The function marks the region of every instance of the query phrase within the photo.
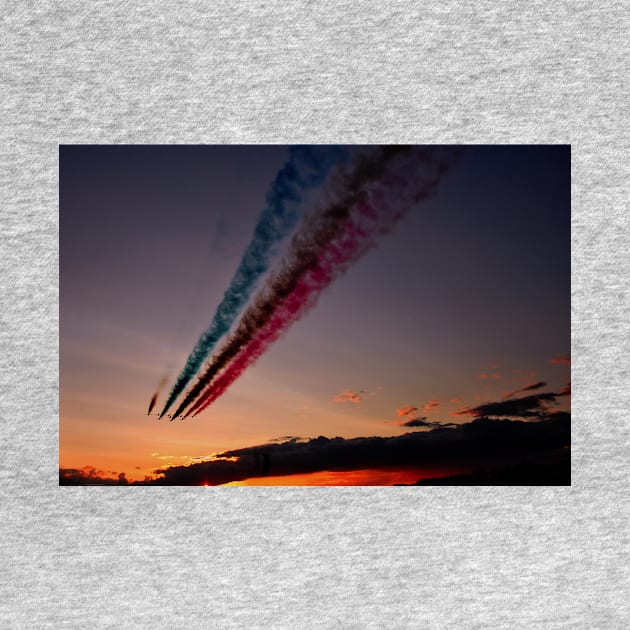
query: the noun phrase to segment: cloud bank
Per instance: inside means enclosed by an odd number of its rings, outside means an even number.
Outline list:
[[[327,438],[322,436],[303,441],[264,444],[225,452],[212,461],[158,470],[160,478],[150,483],[165,485],[217,485],[266,474],[277,476],[300,474],[329,470],[348,471],[363,469],[386,469],[392,467],[424,468],[433,467],[479,467],[519,460],[532,454],[567,447],[570,442],[570,415],[565,413],[557,413],[537,422],[517,420],[479,418],[465,424],[449,428],[441,427],[426,431],[418,431],[394,437]]]

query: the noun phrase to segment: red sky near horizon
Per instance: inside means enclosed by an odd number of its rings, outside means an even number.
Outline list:
[[[434,470],[411,468],[391,469],[362,469],[351,471],[320,471],[311,473],[280,476],[254,477],[239,481],[234,481],[221,485],[232,486],[389,486],[397,484],[412,484],[421,479],[451,475],[460,471],[446,468]]]

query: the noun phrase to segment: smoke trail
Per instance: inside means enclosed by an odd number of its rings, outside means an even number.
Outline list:
[[[158,392],[156,392],[151,399],[148,409],[147,414],[149,416],[154,407],[156,403],[158,395]]]
[[[150,401],[147,413],[147,415],[150,415],[157,401],[159,395],[161,391],[167,383],[168,379],[168,374],[163,375],[159,381],[154,394]]]
[[[362,194],[354,196],[353,202],[341,219],[339,236],[304,267],[300,257],[318,242],[317,235],[299,233],[294,239],[292,248],[279,273],[272,276],[261,294],[246,315],[252,310],[267,313],[266,321],[256,331],[239,326],[227,345],[237,345],[236,357],[219,377],[215,376],[219,370],[215,370],[210,384],[186,415],[200,412],[223,393],[231,383],[295,322],[313,307],[322,291],[335,279],[345,272],[353,263],[375,245],[379,237],[389,232],[409,208],[432,194],[458,152],[453,149],[414,150],[411,154],[403,154],[388,162],[386,171],[365,186]],[[251,321],[258,318],[252,313]]]
[[[397,155],[411,151],[408,146],[379,147],[369,155],[359,155],[352,173],[337,172],[325,192],[328,196],[325,207],[308,215],[297,233],[293,236],[289,252],[291,271],[283,271],[280,278],[272,274],[272,286],[264,296],[261,292],[251,308],[247,309],[239,321],[238,328],[228,339],[221,351],[215,357],[173,414],[173,419],[192,403],[216,374],[229,362],[259,329],[267,323],[273,314],[274,304],[286,298],[291,292],[301,276],[317,263],[318,258],[332,241],[340,235],[352,206],[359,198],[364,188],[369,182],[383,173],[387,163]]]
[[[347,160],[348,150],[338,146],[300,146],[291,148],[289,159],[278,174],[266,198],[267,204],[260,217],[252,239],[245,252],[237,270],[217,309],[209,328],[202,334],[187,360],[175,383],[160,415],[162,418],[202,365],[220,338],[228,332],[242,308],[248,300],[257,282],[266,271],[278,245],[295,226],[298,216],[298,210],[304,194],[307,190],[320,185],[326,178],[334,165]]]

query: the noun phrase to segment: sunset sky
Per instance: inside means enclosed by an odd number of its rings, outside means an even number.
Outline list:
[[[214,404],[193,419],[170,421],[146,415],[148,403],[163,375],[169,376],[159,407],[199,336],[208,325],[250,239],[271,182],[288,157],[285,146],[61,146],[60,155],[60,468],[92,470],[92,476],[141,480],[159,468],[199,462],[220,453],[262,445],[279,438],[342,438],[393,437],[430,428],[420,423],[466,423],[485,414],[465,412],[486,404],[566,389],[570,376],[570,150],[565,146],[466,147],[431,199],[413,208],[394,230],[322,295],[315,309],[298,322]],[[458,465],[390,466],[348,468],[344,471],[265,477],[247,483],[391,484],[412,482],[423,476],[459,472]],[[554,409],[569,410],[568,395]],[[423,417],[416,426],[402,424]]]

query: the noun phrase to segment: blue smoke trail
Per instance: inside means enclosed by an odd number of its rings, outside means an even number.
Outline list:
[[[348,159],[348,150],[340,146],[317,146],[297,146],[290,149],[289,159],[278,173],[266,198],[267,205],[260,217],[252,239],[246,250],[230,285],[226,291],[209,327],[200,337],[176,381],[161,413],[160,418],[164,416],[180,394],[193,378],[221,337],[227,333],[240,311],[247,302],[258,280],[267,271],[276,247],[294,228],[299,217],[299,208],[305,192],[323,183],[333,166]]]

